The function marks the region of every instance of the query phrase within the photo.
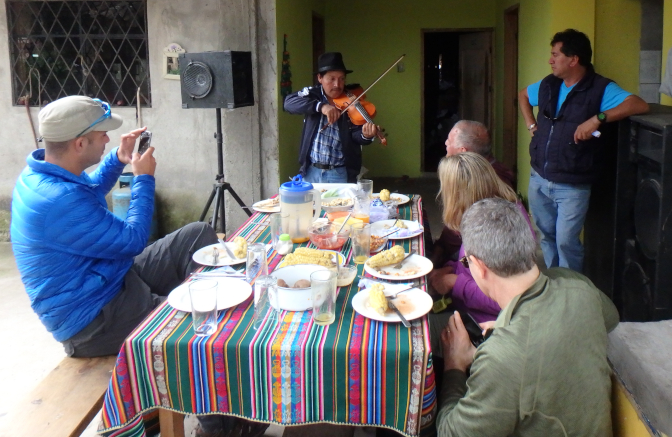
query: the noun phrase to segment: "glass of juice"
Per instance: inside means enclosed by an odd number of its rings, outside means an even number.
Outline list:
[[[369,223],[356,223],[351,225],[351,234],[354,262],[357,264],[364,264],[370,255],[370,249],[371,227]]]
[[[361,220],[362,222],[369,223],[370,211],[370,204],[371,202],[368,196],[358,195],[354,201],[354,205],[352,213],[352,217]]]

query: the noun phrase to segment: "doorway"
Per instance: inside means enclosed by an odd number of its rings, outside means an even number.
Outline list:
[[[503,94],[503,141],[502,148],[503,152],[502,163],[512,170],[517,177],[517,153],[518,129],[518,31],[519,5],[514,5],[504,11],[504,71]]]
[[[493,112],[492,91],[492,29],[462,29],[458,30],[423,30],[423,71],[422,136],[423,155],[422,172],[433,173],[437,171],[439,160],[446,155],[445,141],[454,124],[461,119],[478,120],[491,129]]]

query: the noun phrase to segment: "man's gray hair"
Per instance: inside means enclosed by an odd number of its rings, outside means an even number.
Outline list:
[[[492,272],[501,277],[508,277],[524,273],[530,270],[535,263],[536,253],[536,241],[529,224],[523,216],[518,204],[499,198],[487,198],[474,203],[463,215],[460,226],[464,248],[467,255],[471,255],[481,260]]]
[[[468,120],[459,120],[454,127],[458,129],[458,133],[456,137],[456,146],[465,148],[469,151],[479,154],[482,156],[487,157],[491,152],[491,144],[490,135],[486,126],[478,121]]]

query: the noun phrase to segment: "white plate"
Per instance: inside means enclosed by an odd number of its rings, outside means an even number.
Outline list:
[[[322,193],[323,192],[329,191],[334,189],[338,189],[340,191],[344,191],[348,189],[352,189],[357,190],[357,184],[339,183],[312,183],[313,187]]]
[[[413,288],[400,294],[392,301],[407,320],[412,320],[421,317],[429,312],[433,305],[433,300],[427,293],[417,288]],[[376,311],[370,308],[368,303],[369,297],[368,288],[359,292],[353,297],[352,304],[354,310],[363,316],[375,320],[385,322],[401,322],[400,318],[393,310],[389,310],[382,316]],[[389,295],[394,293],[385,293]]]
[[[252,286],[243,280],[234,278],[208,278],[208,280],[212,280],[217,282],[217,304],[218,310],[226,309],[239,304],[247,299],[252,293]],[[182,284],[173,290],[168,296],[168,303],[176,309],[187,312],[191,312],[191,303],[189,293],[189,282]]]
[[[390,196],[390,200],[393,200],[397,202],[397,205],[401,205],[409,202],[411,198],[403,194],[395,193],[391,193]],[[376,193],[372,194],[373,199],[374,198],[379,198],[379,193]]]
[[[431,260],[421,255],[413,254],[404,263],[401,269],[394,269],[390,266],[382,267],[382,270],[393,274],[384,274],[371,267],[366,262],[364,265],[364,270],[371,275],[380,279],[397,280],[404,280],[418,278],[427,274],[433,270],[433,264]],[[415,269],[419,269],[415,272],[407,275],[396,275],[393,273],[400,273],[403,271],[407,271],[410,269]]]
[[[266,213],[276,213],[280,212],[280,204],[272,206],[266,206],[266,205],[276,199],[266,199],[261,201],[260,201],[253,204],[252,207],[255,211]],[[278,203],[280,198],[275,198],[278,199]]]
[[[390,229],[394,224],[397,220],[391,219],[389,220],[382,220],[371,224],[371,234],[380,235],[390,234]],[[402,236],[398,236],[399,232],[394,234],[389,235],[389,240],[398,240],[416,237],[424,232],[424,228],[421,227],[418,231],[410,235]],[[416,223],[411,221],[405,220],[398,220],[409,226],[410,223]],[[387,224],[388,228],[385,227]]]
[[[239,264],[247,261],[246,258],[237,258],[231,259],[224,248],[222,248],[220,243],[216,243],[202,248],[193,254],[192,258],[196,263],[207,266],[222,266]],[[217,247],[219,251],[219,260],[217,264],[212,263],[212,248]],[[226,242],[227,246],[233,253],[234,243]]]

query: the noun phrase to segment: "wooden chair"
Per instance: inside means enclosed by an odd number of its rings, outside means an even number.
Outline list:
[[[116,360],[115,356],[95,358],[66,358],[53,370],[40,383],[27,397],[17,402],[9,413],[0,423],[0,437],[26,436],[78,436],[83,432],[102,406],[103,397],[107,389]]]

